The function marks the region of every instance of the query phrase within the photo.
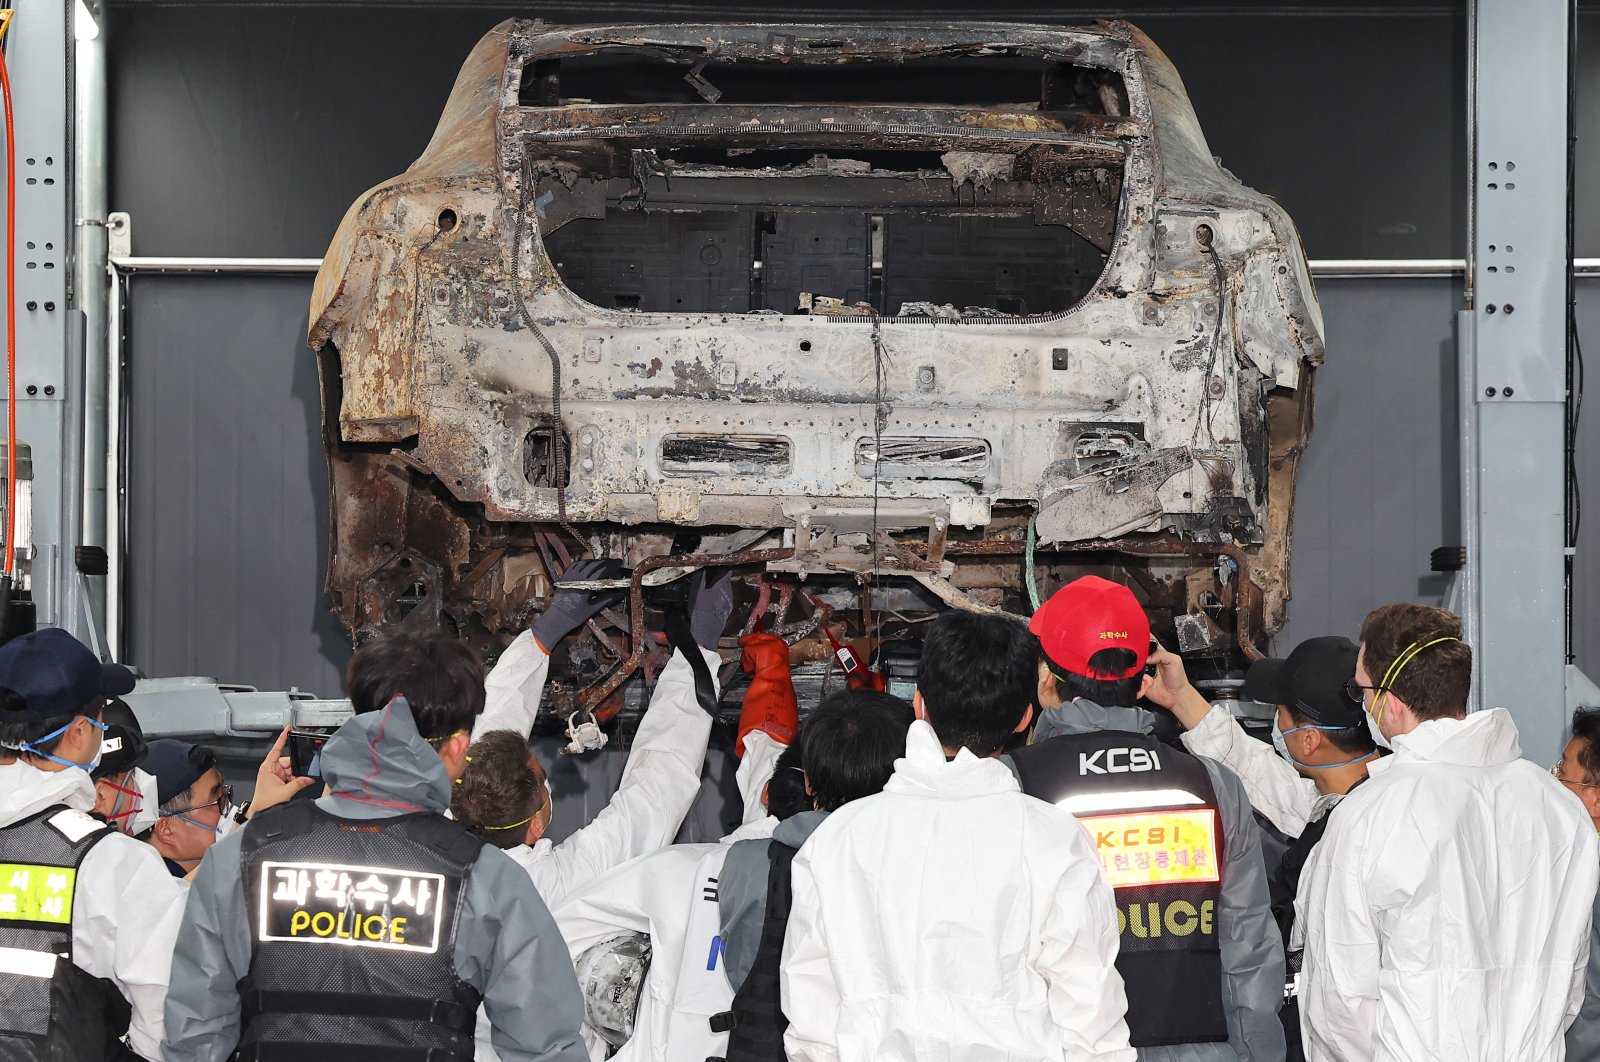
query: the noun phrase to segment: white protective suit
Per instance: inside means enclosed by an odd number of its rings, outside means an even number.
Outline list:
[[[1119,943],[1113,896],[1088,833],[1068,812],[1022,794],[1014,774],[999,760],[978,758],[964,750],[948,762],[933,728],[919,720],[908,730],[907,749],[882,793],[856,800],[832,813],[807,841],[793,863],[793,900],[781,974],[786,1050],[794,1062],[1010,1062],[1113,1059],[1131,1062],[1124,987],[1114,965]]]
[[[169,982],[171,962],[187,896],[186,886],[168,872],[159,854],[147,844],[113,831],[85,854],[77,876],[72,924],[73,963],[90,975],[110,980],[133,1008],[127,1040],[134,1052],[147,1059],[160,1060],[164,1028],[163,1009]],[[92,811],[97,793],[87,771],[73,768],[48,773],[20,761],[0,766],[0,827],[8,826],[56,804],[82,812]]]
[[[1308,1060],[1515,1062],[1562,1058],[1562,1033],[1583,1001],[1590,918],[1600,872],[1595,828],[1578,801],[1542,769],[1522,759],[1516,726],[1509,712],[1495,707],[1464,719],[1435,719],[1391,740],[1396,754],[1372,763],[1369,780],[1344,797],[1305,869],[1296,902],[1307,945],[1300,997]]]
[[[761,798],[778,756],[787,746],[758,730],[748,735],[736,779],[745,807],[743,825],[716,843],[671,845],[629,861],[572,890],[553,912],[575,962],[589,948],[627,931],[651,936],[652,960],[639,1001],[633,1036],[611,1058],[621,1060],[697,1062],[724,1054],[728,1033],[711,1033],[709,1016],[728,1010],[732,1000],[721,942],[717,880],[730,845],[740,840],[769,837],[779,822],[765,813]],[[585,1026],[583,1033],[593,1060],[606,1059],[606,1043]]]
[[[558,844],[546,839],[507,851],[530,875],[547,905],[554,909],[568,893],[614,866],[670,844],[698,793],[712,721],[697,701],[691,667],[676,651],[660,675],[650,704],[640,721],[618,789],[598,815],[587,825]],[[530,735],[547,675],[549,656],[529,632],[525,632],[512,642],[486,680],[486,706],[473,728],[473,739],[493,730],[511,730]],[[702,650],[715,684],[721,660],[713,651]]]
[[[702,1062],[725,1052],[728,1034],[711,1032],[709,1018],[730,1008],[732,997],[723,967],[716,883],[729,844],[722,842],[672,845],[623,864],[570,893],[553,913],[574,961],[591,947],[626,932],[643,932],[651,937],[652,960],[640,993],[633,1034],[612,1058],[620,1062]],[[585,1026],[583,1033],[593,1060],[606,1059],[606,1043]]]

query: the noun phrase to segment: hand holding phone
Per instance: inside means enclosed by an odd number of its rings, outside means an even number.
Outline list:
[[[322,748],[332,735],[313,731],[289,730],[289,755],[291,772],[296,777],[321,779],[321,760]]]
[[[258,769],[256,784],[246,815],[247,819],[265,809],[287,801],[302,790],[314,784],[314,778],[306,774],[304,768],[309,765],[320,771],[320,745],[327,740],[328,735],[294,731],[286,726],[280,733]],[[314,749],[314,765],[310,756],[303,762],[296,762],[297,744],[290,742],[293,736],[302,735],[317,739]],[[289,743],[289,755],[284,755],[285,743]]]

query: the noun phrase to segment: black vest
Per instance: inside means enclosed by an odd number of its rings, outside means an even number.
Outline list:
[[[1273,910],[1282,934],[1285,952],[1287,985],[1285,1002],[1279,1013],[1286,1034],[1287,1052],[1286,1062],[1304,1062],[1297,982],[1305,958],[1302,950],[1290,950],[1290,943],[1294,922],[1294,900],[1297,894],[1299,881],[1312,852],[1325,833],[1332,814],[1338,809],[1336,804],[1319,818],[1308,823],[1303,831],[1290,845],[1278,867],[1269,880],[1273,897]],[[1366,781],[1364,777],[1354,782],[1347,794]]]
[[[1222,971],[1217,920],[1224,857],[1222,829],[1215,794],[1204,765],[1198,759],[1147,736],[1118,731],[1056,736],[1010,753],[1024,792],[1071,809],[1091,834],[1115,892],[1121,943],[1116,965],[1125,983],[1132,1046],[1145,1047],[1228,1040],[1228,1030],[1222,1004]]]
[[[57,805],[0,830],[0,956],[0,1062],[100,1062],[119,1050],[118,1040],[127,1030],[132,1013],[129,1005],[111,981],[91,976],[73,963],[72,924],[79,868],[90,849],[115,832],[98,819]]]
[[[458,978],[453,962],[463,897],[484,842],[453,821],[428,813],[373,819],[343,819],[323,811],[308,800],[267,809],[244,827],[240,870],[253,939],[250,969],[239,985],[244,1011],[238,1059],[263,1062],[471,1062],[479,993]]]
[[[730,1035],[725,1057],[726,1062],[786,1062],[783,1036],[789,1024],[781,1009],[780,965],[792,899],[791,867],[798,849],[773,840],[769,847],[769,873],[762,932],[749,974],[734,996],[730,1013],[712,1018],[714,1032],[729,1029]]]

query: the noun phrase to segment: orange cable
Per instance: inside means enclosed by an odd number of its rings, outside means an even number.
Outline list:
[[[16,404],[16,346],[15,235],[16,217],[15,194],[15,142],[11,86],[3,52],[0,52],[0,95],[3,99],[6,167],[6,222],[5,251],[7,286],[6,327],[6,418],[7,470],[5,504],[4,562],[0,573],[10,577],[14,572],[14,552],[17,461]]]

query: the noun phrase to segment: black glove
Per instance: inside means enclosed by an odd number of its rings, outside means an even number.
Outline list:
[[[689,600],[691,633],[696,643],[706,649],[715,650],[727,624],[733,608],[733,589],[729,576],[731,569],[724,567],[698,570],[690,578]]]
[[[557,589],[545,611],[531,626],[534,636],[548,653],[564,637],[581,627],[604,609],[619,603],[627,596],[625,590],[599,591],[572,589]],[[575,562],[559,577],[558,582],[588,581],[618,578],[623,572],[621,561],[590,559]]]

